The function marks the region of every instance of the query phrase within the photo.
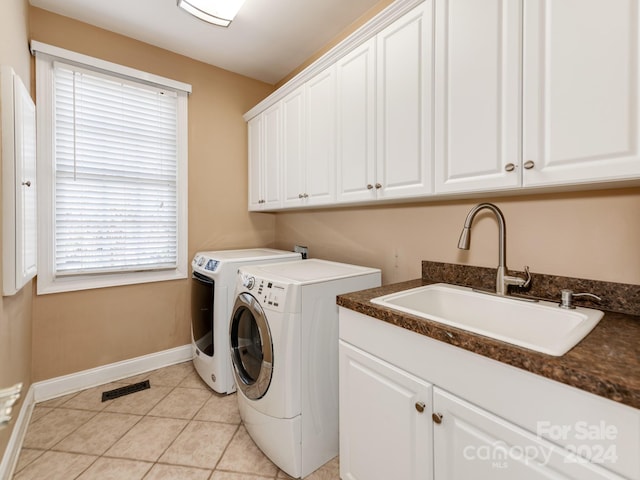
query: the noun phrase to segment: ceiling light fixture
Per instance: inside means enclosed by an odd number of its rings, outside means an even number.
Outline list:
[[[234,18],[241,7],[245,0],[177,0],[177,5],[185,11],[198,18],[209,23],[224,27],[228,27],[231,22]]]

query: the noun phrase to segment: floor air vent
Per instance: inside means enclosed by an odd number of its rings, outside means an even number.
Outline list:
[[[108,391],[102,392],[102,402],[140,391],[150,388],[150,384],[149,380],[145,380],[145,381],[122,387]]]

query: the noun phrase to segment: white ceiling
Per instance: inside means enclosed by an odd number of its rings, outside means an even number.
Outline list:
[[[380,0],[247,0],[234,20],[228,28],[214,26],[197,19],[178,8],[174,0],[29,0],[32,5],[175,52],[206,63],[272,84],[276,83],[325,45],[345,28],[376,4]]]

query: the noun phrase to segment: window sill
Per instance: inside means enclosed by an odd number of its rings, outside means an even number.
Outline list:
[[[74,291],[130,285],[184,279],[188,278],[188,274],[187,269],[180,268],[172,270],[151,271],[143,272],[121,273],[90,275],[79,275],[64,277],[44,279],[38,274],[37,281],[37,295],[41,295]]]

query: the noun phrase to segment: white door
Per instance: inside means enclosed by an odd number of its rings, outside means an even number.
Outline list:
[[[305,86],[306,90],[306,109],[305,113],[306,123],[305,164],[305,186],[303,194],[305,205],[333,203],[335,199],[336,172],[335,165],[336,125],[336,91],[335,66],[331,66],[307,82]]]
[[[15,206],[16,230],[16,273],[15,284],[17,291],[37,274],[37,254],[36,243],[37,239],[36,182],[36,111],[35,106],[28,91],[18,76],[14,74],[13,79],[14,84],[15,146],[15,180],[16,202]]]
[[[521,70],[522,0],[436,0],[436,92],[435,193],[462,192],[515,188],[520,186],[521,142]]]
[[[248,121],[248,154],[249,158],[248,169],[248,195],[249,210],[253,211],[262,209],[263,202],[262,189],[262,163],[263,149],[262,145],[263,135],[262,128],[263,118],[263,114],[260,114]]]
[[[435,386],[433,392],[433,412],[442,420],[434,425],[433,431],[434,445],[434,479],[459,480],[541,480],[545,479],[564,480],[596,480],[622,478],[598,466],[579,458],[547,441],[477,407]]]
[[[24,285],[36,275],[37,271],[36,151],[36,111],[34,102],[19,76],[8,66],[0,66],[0,112],[2,161],[2,182],[0,189],[2,196],[2,291],[3,295],[13,295],[22,289]]]
[[[277,103],[263,113],[263,152],[261,164],[262,178],[262,192],[263,208],[277,208],[281,206],[281,144],[282,138],[281,107],[281,103]]]
[[[378,196],[384,198],[394,198],[426,195],[432,192],[433,130],[433,50],[434,46],[433,35],[434,7],[433,0],[425,0],[424,2],[392,24],[377,35],[377,178],[380,185]]]
[[[525,168],[523,182],[525,186],[586,183],[640,177],[640,123],[638,117],[640,97],[640,80],[639,75],[640,53],[638,34],[640,10],[638,0],[527,0],[525,4],[524,113],[524,156]]]
[[[371,39],[360,46],[339,60],[336,65],[337,75],[337,202],[344,202],[372,200],[376,198],[375,151],[375,39]]]
[[[339,352],[340,444],[340,476],[342,480],[387,480],[391,479],[414,480],[432,480],[432,454],[431,385],[383,361],[340,340]]]
[[[304,192],[304,136],[305,132],[304,119],[304,86],[301,86],[282,100],[282,161],[284,190],[283,201],[283,206],[302,206],[302,196]]]

